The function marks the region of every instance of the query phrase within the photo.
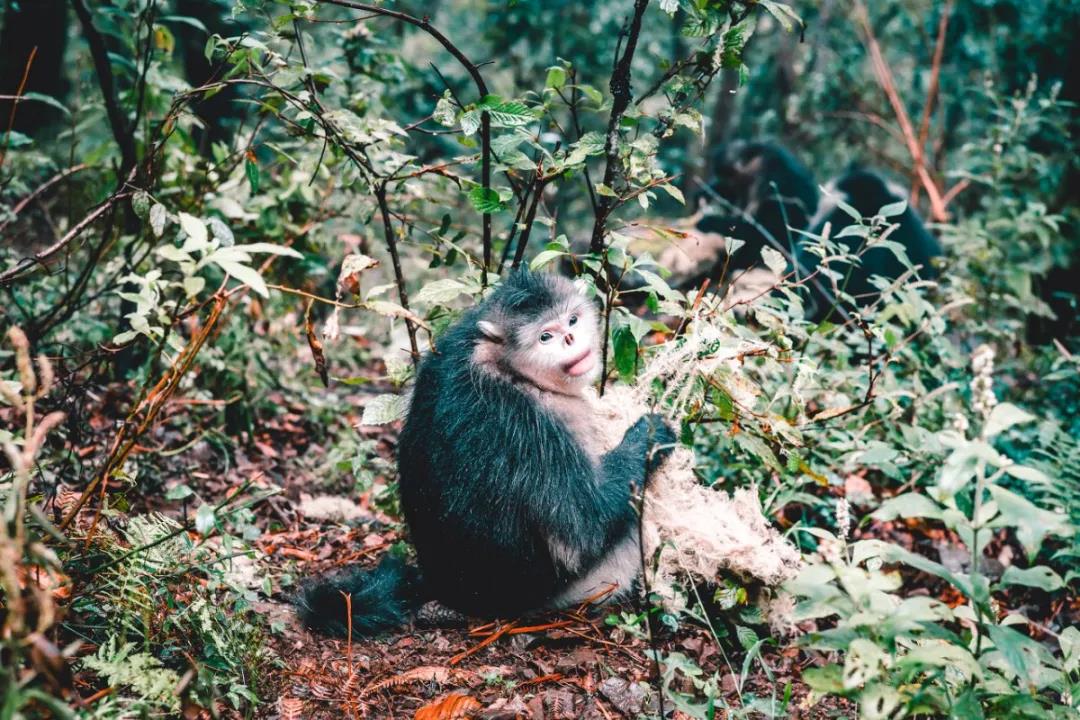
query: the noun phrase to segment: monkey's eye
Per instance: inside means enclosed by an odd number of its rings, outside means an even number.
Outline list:
[[[570,316],[569,320],[569,324],[570,326],[574,326],[577,322],[579,317],[575,314]]]
[[[541,334],[539,339],[542,344],[545,344],[551,341],[554,337],[552,333],[546,331]]]

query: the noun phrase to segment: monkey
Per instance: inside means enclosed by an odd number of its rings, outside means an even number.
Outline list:
[[[696,291],[707,278],[713,287],[732,280],[738,272],[761,264],[761,248],[769,247],[781,253],[793,267],[797,253],[798,232],[807,230],[818,205],[819,193],[813,173],[791,152],[775,142],[739,142],[721,145],[713,154],[709,185],[703,185],[697,202],[706,208],[687,231],[687,238],[664,249],[657,257],[656,264],[673,272],[668,284],[684,292]],[[632,307],[643,303],[649,289],[647,283],[634,273],[628,273],[620,286],[625,296],[624,303]],[[732,239],[740,241],[738,249],[730,253]],[[656,274],[660,269],[646,266]]]
[[[711,263],[703,263],[691,282],[698,287],[707,276],[714,284],[723,281],[722,273],[748,269],[761,263],[761,248],[770,247],[784,255],[792,265],[796,254],[798,231],[806,230],[818,206],[819,192],[812,172],[792,153],[776,142],[737,142],[722,146],[714,153],[711,185],[704,188],[701,197],[711,209],[696,224],[696,233],[706,236],[721,236],[742,241],[741,247],[733,253],[720,252]]]
[[[728,262],[728,267],[738,269],[749,267],[760,258],[760,248],[766,244],[773,245],[776,250],[793,254],[797,234],[791,231],[806,230],[819,204],[819,193],[813,173],[790,151],[775,142],[737,142],[721,147],[714,155],[712,193],[704,192],[704,199],[712,205],[718,198],[724,200],[720,213],[705,215],[697,226],[703,232],[718,233],[742,239],[747,244]]]
[[[301,617],[310,628],[342,636],[348,629],[343,592],[351,594],[353,633],[375,634],[405,623],[421,604],[432,599],[453,610],[474,617],[511,617],[578,604],[613,583],[624,593],[633,585],[640,568],[638,521],[632,500],[674,448],[675,433],[658,414],[645,414],[625,433],[618,447],[603,453],[595,418],[583,393],[599,378],[601,345],[597,308],[565,277],[515,269],[490,296],[456,320],[421,362],[398,446],[400,504],[419,565],[388,557],[372,571],[355,571],[311,583],[303,589],[297,603]]]
[[[876,301],[881,293],[871,280],[875,275],[891,281],[898,278],[908,269],[888,248],[872,247],[861,256],[861,263],[851,265],[841,262],[830,263],[830,269],[847,277],[837,281],[843,291],[853,298],[858,307],[864,307]],[[900,201],[907,194],[871,170],[855,167],[826,184],[833,193],[866,218],[876,215],[882,207]],[[888,235],[888,239],[903,246],[911,263],[918,268],[918,277],[925,279],[938,277],[934,259],[944,254],[939,240],[928,231],[916,212],[908,206],[901,215],[887,219],[898,227]],[[864,239],[853,234],[842,238],[839,233],[857,221],[834,203],[824,202],[811,223],[811,235],[821,235],[828,223],[832,238],[844,243],[854,253]],[[811,319],[818,323],[834,315],[833,310],[836,302],[829,297],[819,297],[811,288],[812,302]],[[812,272],[820,263],[820,258],[800,247],[799,258],[802,266]]]

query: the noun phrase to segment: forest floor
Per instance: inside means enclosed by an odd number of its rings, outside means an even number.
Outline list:
[[[645,632],[606,622],[620,611],[639,613],[633,603],[623,606],[600,605],[573,612],[524,619],[476,620],[463,627],[405,627],[381,637],[357,639],[350,643],[309,632],[300,625],[288,601],[294,588],[280,589],[275,578],[273,598],[257,606],[279,630],[269,637],[275,668],[263,690],[266,717],[340,718],[345,717],[443,719],[465,717],[492,720],[607,720],[657,712],[658,682]],[[274,432],[253,442],[252,466],[238,473],[258,472],[277,479],[283,492],[258,513],[265,534],[256,542],[269,565],[294,567],[298,579],[335,571],[353,563],[372,565],[402,537],[403,529],[372,502],[374,491],[353,495],[350,487],[327,485],[300,468],[289,458],[325,451],[309,444],[298,418],[283,414]],[[800,681],[800,670],[812,660],[796,648],[769,643],[760,660],[743,672],[744,652],[732,636],[722,649],[707,627],[685,624],[676,632],[658,626],[653,642],[662,655],[679,652],[703,670],[702,680],[717,672],[728,705],[739,708],[752,698],[771,707],[777,717],[820,718],[847,716],[842,699],[810,703],[808,687]],[[392,468],[397,426],[359,428],[360,433],[376,443],[377,454]],[[694,694],[692,681],[681,675],[672,687]],[[677,712],[669,717],[691,717]]]

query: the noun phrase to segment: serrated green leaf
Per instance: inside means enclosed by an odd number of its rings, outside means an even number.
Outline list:
[[[486,188],[479,186],[472,189],[469,193],[469,199],[474,208],[480,213],[489,214],[499,213],[507,208],[502,201],[497,191],[491,188]]]
[[[424,285],[414,298],[416,303],[443,304],[452,301],[462,294],[470,292],[468,286],[457,280],[449,278],[434,281]]]
[[[390,423],[403,418],[408,410],[407,398],[403,395],[391,394],[381,394],[368,401],[364,408],[361,421],[361,425],[381,425]]]
[[[738,625],[736,628],[736,635],[744,650],[749,650],[757,644],[759,639],[755,631],[749,627]]]

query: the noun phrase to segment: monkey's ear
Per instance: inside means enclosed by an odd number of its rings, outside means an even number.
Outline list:
[[[492,322],[485,320],[480,320],[477,324],[478,328],[487,340],[497,343],[501,343],[505,340],[502,328]]]

